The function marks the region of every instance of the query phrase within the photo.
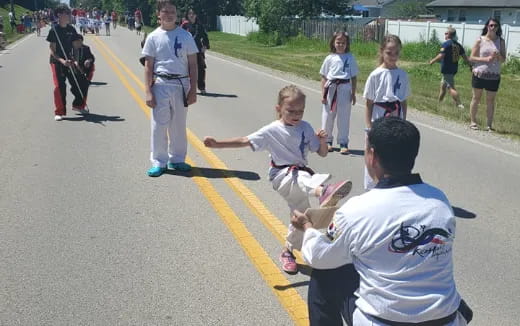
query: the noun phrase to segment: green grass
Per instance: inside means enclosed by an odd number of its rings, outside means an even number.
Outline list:
[[[0,15],[3,16],[4,28],[4,35],[8,43],[11,43],[21,38],[27,34],[19,34],[12,30],[10,25],[9,18],[9,14],[8,16],[10,6],[8,5],[4,7],[0,7]],[[14,5],[15,12],[15,16],[17,19],[17,23],[21,22],[20,21],[20,17],[29,10],[25,8],[18,5]]]
[[[319,40],[310,40],[300,36],[288,40],[282,45],[273,46],[273,40],[260,35],[254,35],[246,37],[218,32],[210,32],[211,50],[227,55],[283,71],[292,73],[313,80],[320,80],[319,71],[323,60],[329,51],[327,43]],[[456,77],[456,85],[463,103],[467,109],[461,110],[456,108],[449,94],[440,105],[437,100],[441,77],[439,65],[435,64],[431,66],[426,62],[438,53],[439,46],[435,44],[406,44],[403,49],[399,66],[408,72],[411,82],[412,94],[409,99],[409,105],[414,108],[443,116],[453,120],[469,123],[469,105],[472,93],[470,68],[464,64],[459,64],[459,72]],[[513,62],[504,66],[500,88],[497,97],[494,126],[499,133],[507,134],[516,138],[520,137],[520,92],[516,91],[520,88],[520,62]],[[362,93],[366,79],[371,71],[377,66],[377,53],[378,45],[374,43],[360,43],[354,42],[350,47],[357,60],[360,70],[358,77],[358,93]],[[478,120],[483,126],[486,122],[485,113],[485,98],[482,98],[479,108]]]

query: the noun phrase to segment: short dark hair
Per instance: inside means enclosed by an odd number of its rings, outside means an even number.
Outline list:
[[[177,8],[176,4],[174,0],[157,0],[157,11],[161,11],[165,6],[169,4],[175,6],[177,10]]]
[[[420,137],[419,131],[414,124],[398,117],[385,117],[375,120],[368,135],[368,144],[374,151],[379,160],[381,166],[389,175],[398,175],[409,174],[412,170],[414,166],[416,157],[419,151]]]
[[[67,4],[62,3],[58,5],[55,10],[55,14],[59,14],[68,13],[70,12],[70,9]]]
[[[77,33],[73,35],[71,39],[71,41],[74,41],[79,40],[83,41],[84,39],[82,35],[78,33]]]

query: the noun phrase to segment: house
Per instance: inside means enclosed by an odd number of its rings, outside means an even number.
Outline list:
[[[395,0],[356,0],[352,2],[352,9],[357,12],[361,13],[365,17],[381,17],[383,12],[384,12],[384,8],[389,2],[393,2]]]
[[[427,4],[427,8],[433,10],[433,13],[443,21],[450,22],[484,23],[488,18],[493,17],[499,19],[501,24],[520,25],[520,0],[440,0],[436,0]]]

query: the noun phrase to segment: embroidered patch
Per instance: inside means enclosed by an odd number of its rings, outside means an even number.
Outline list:
[[[328,225],[326,236],[332,241],[334,241],[339,238],[340,234],[341,236],[342,230],[336,226],[338,225],[333,221]]]

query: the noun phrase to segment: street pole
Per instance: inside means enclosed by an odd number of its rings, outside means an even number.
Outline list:
[[[16,19],[14,8],[14,0],[10,0],[10,11],[13,13],[13,17]]]

